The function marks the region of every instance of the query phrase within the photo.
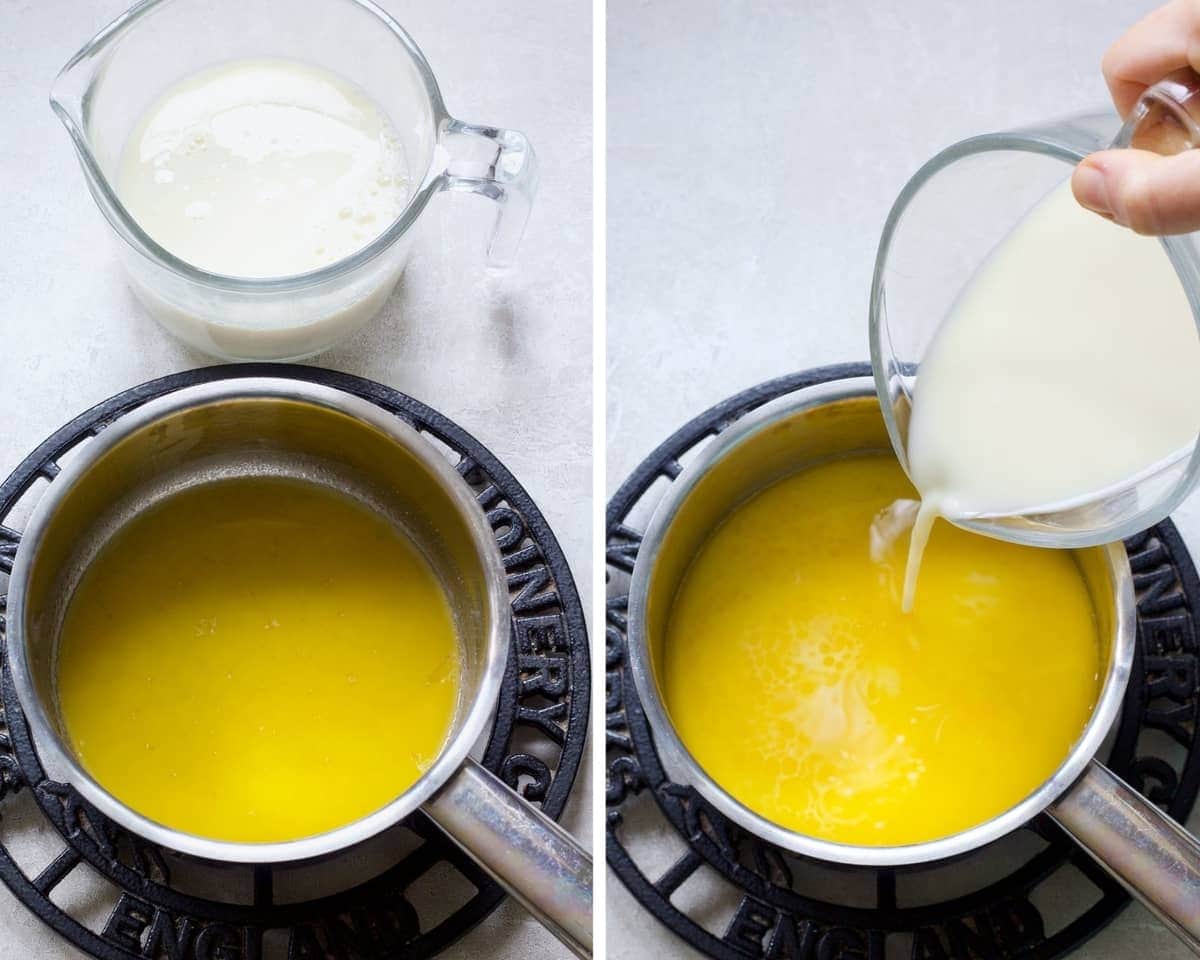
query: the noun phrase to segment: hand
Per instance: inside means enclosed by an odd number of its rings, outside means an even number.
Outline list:
[[[1095,152],[1080,163],[1072,176],[1072,189],[1079,204],[1140,234],[1157,235],[1184,233],[1200,229],[1200,150],[1188,150],[1170,157],[1143,150],[1121,149]],[[1132,27],[1104,54],[1102,69],[1114,103],[1123,119],[1127,116],[1144,90],[1170,73],[1187,65],[1200,72],[1200,0],[1173,0]]]

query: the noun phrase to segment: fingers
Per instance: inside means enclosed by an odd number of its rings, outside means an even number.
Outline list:
[[[1122,117],[1126,117],[1144,90],[1173,71],[1186,66],[1200,69],[1200,0],[1173,0],[1140,21],[1124,34],[1106,53],[1102,61],[1102,69],[1114,103]]]
[[[1072,178],[1072,188],[1078,202],[1083,206],[1140,234],[1153,235],[1176,234],[1200,230],[1200,150],[1187,151],[1173,156],[1164,156],[1143,150],[1119,149],[1092,154],[1079,164]]]

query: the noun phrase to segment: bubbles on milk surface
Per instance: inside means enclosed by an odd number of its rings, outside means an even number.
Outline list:
[[[374,240],[401,214],[412,194],[411,176],[403,145],[388,117],[363,91],[329,71],[295,60],[240,60],[197,72],[166,91],[144,114],[124,147],[118,178],[119,196],[139,225],[164,248],[194,266],[212,272],[245,277],[278,277],[311,271],[344,258]]]

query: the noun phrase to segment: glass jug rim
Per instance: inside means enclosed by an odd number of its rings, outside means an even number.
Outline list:
[[[992,152],[1012,152],[1044,156],[1075,165],[1089,152],[1073,147],[1052,132],[1069,127],[1072,117],[1051,125],[975,135],[949,145],[924,162],[906,182],[889,209],[877,248],[868,305],[868,343],[872,375],[890,442],[906,474],[909,470],[907,451],[889,389],[886,359],[883,354],[882,337],[888,332],[884,299],[885,273],[894,234],[905,211],[921,188],[945,167],[971,156]],[[997,525],[986,518],[955,520],[957,526],[1000,539],[1027,544],[1072,548],[1095,546],[1134,535],[1149,525],[1149,516],[1168,515],[1184,500],[1200,475],[1200,437],[1196,439],[1185,472],[1169,496],[1116,526],[1102,530],[1099,537],[1095,531],[1046,531]],[[1182,236],[1163,236],[1157,238],[1165,250],[1187,298],[1200,335],[1200,265],[1188,254]],[[1198,282],[1189,284],[1183,275],[1189,262]]]
[[[93,152],[82,113],[98,71],[90,70],[78,94],[80,109],[78,117],[59,93],[80,67],[110,47],[148,15],[179,0],[139,0],[84,43],[59,71],[52,85],[49,100],[52,110],[68,131],[82,165],[90,189],[102,213],[120,237],[139,254],[195,284],[235,293],[284,293],[311,287],[351,274],[386,251],[408,231],[440,187],[441,177],[429,175],[435,164],[437,145],[444,125],[451,120],[431,66],[411,35],[388,13],[371,0],[323,0],[327,2],[350,3],[373,15],[402,45],[419,74],[430,105],[436,144],[420,185],[398,216],[372,241],[339,260],[305,272],[274,277],[245,277],[204,270],[178,257],[150,237],[122,203],[107,175],[103,172]]]

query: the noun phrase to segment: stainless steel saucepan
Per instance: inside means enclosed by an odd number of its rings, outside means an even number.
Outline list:
[[[772,482],[822,460],[863,452],[893,454],[872,379],[862,377],[829,382],[802,389],[748,414],[708,443],[672,484],[657,507],[639,549],[630,588],[628,632],[629,655],[635,683],[665,768],[674,780],[692,785],[719,811],[746,830],[782,848],[818,860],[842,864],[884,867],[935,861],[964,854],[1014,830],[1044,810],[1196,952],[1200,954],[1200,843],[1093,758],[1119,712],[1132,664],[1137,623],[1132,578],[1121,543],[1075,551],[1076,560],[1090,590],[1103,645],[1104,681],[1101,694],[1083,733],[1052,776],[1018,804],[990,820],[944,838],[912,845],[877,847],[839,844],[795,832],[764,818],[727,793],[690,754],[670,720],[657,679],[671,603],[690,562],[713,529],[740,503]]]
[[[149,402],[119,418],[75,454],[39,501],[22,538],[9,585],[7,639],[14,684],[47,775],[74,786],[100,812],[133,833],[166,848],[211,861],[245,864],[286,864],[331,856],[375,837],[420,809],[578,955],[592,955],[592,860],[560,826],[531,808],[469,756],[495,712],[510,641],[509,593],[494,534],[468,488],[439,451],[411,427],[364,400],[333,388],[287,378],[226,379],[189,388]],[[56,703],[56,646],[65,608],[86,567],[107,541],[133,517],[182,489],[253,475],[296,478],[351,496],[407,532],[428,558],[448,593],[463,647],[462,701],[441,754],[417,782],[379,811],[322,835],[275,843],[226,842],[188,834],[149,819],[124,804],[88,774],[71,749]]]

